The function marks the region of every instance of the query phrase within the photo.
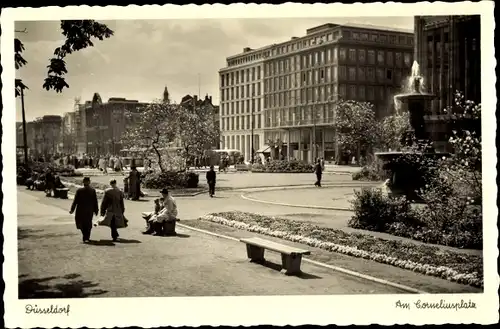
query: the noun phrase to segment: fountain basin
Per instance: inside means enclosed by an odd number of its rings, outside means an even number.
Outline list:
[[[430,100],[435,99],[438,97],[435,95],[430,93],[422,92],[423,93],[417,92],[414,92],[410,93],[406,93],[398,94],[394,96],[394,99],[400,101],[413,101],[418,100],[416,101],[426,100]]]
[[[430,168],[421,165],[421,162],[412,161],[410,157],[404,157],[407,155],[414,155],[425,160],[437,160],[443,157],[448,157],[450,153],[394,151],[390,152],[376,152],[374,156],[382,162],[382,169],[388,173],[390,177],[387,189],[389,196],[396,197],[404,196],[414,202],[419,202],[421,199],[417,192],[427,184],[427,180]]]

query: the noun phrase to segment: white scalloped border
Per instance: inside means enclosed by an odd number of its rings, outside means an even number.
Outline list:
[[[273,231],[267,228],[256,225],[252,225],[242,222],[227,219],[219,216],[210,215],[206,215],[199,218],[200,219],[251,232],[258,233],[294,242],[306,244],[310,246],[347,255],[376,261],[427,275],[439,277],[454,282],[484,288],[484,280],[479,276],[477,272],[469,273],[461,273],[451,268],[444,266],[437,267],[427,264],[423,264],[407,260],[402,260],[382,254],[365,251],[357,248],[323,241],[313,238],[296,235],[281,231]]]

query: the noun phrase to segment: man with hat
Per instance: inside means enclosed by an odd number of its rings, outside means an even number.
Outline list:
[[[83,237],[83,242],[86,243],[90,242],[90,237],[92,226],[92,220],[94,213],[97,217],[99,208],[98,207],[98,202],[96,192],[90,185],[90,178],[86,176],[83,180],[83,187],[77,190],[70,210],[70,214],[74,213],[76,208],[75,221],[77,229],[81,230]]]
[[[164,222],[171,221],[176,221],[178,215],[176,202],[174,198],[170,195],[168,189],[165,188],[161,190],[162,197],[163,207],[157,214],[152,215],[148,222],[149,226],[147,230],[142,233],[147,234],[164,235],[163,226]]]
[[[111,230],[111,234],[113,241],[117,241],[119,236],[117,229],[126,227],[128,226],[127,221],[124,215],[125,210],[124,201],[124,196],[122,191],[117,187],[117,183],[115,179],[113,179],[109,182],[111,187],[105,190],[103,199],[101,205],[101,215],[105,218],[97,224],[104,226],[109,226]]]

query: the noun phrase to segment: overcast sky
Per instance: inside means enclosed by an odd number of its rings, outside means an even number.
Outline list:
[[[26,29],[28,33],[16,33],[26,46],[24,57],[29,63],[16,73],[30,89],[25,92],[25,104],[27,121],[48,114],[61,114],[72,110],[75,97],[80,97],[81,101],[90,100],[96,91],[100,94],[104,102],[111,97],[122,97],[144,101],[149,101],[161,97],[164,87],[168,86],[172,99],[178,102],[185,94],[198,94],[198,74],[200,78],[200,89],[202,97],[206,94],[212,95],[215,104],[219,103],[218,88],[218,70],[225,66],[225,58],[241,52],[244,47],[258,48],[270,44],[289,40],[291,36],[304,36],[307,29],[325,23],[353,23],[413,29],[413,17],[376,17],[362,18],[357,17],[337,18],[245,19],[145,20],[103,21],[116,33],[110,38],[103,41],[95,41],[95,46],[70,55],[66,59],[68,71],[66,82],[71,86],[60,94],[42,89],[42,85],[47,72],[47,66],[55,48],[64,43],[58,21],[20,22],[16,23],[16,30]],[[17,120],[21,121],[20,101],[18,100]]]

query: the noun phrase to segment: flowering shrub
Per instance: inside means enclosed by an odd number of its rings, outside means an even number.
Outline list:
[[[252,172],[259,172],[282,173],[313,173],[313,166],[307,163],[295,160],[289,160],[291,161],[283,160],[272,160],[264,164],[252,164]]]
[[[143,184],[145,188],[151,189],[174,188],[197,188],[199,181],[199,175],[194,172],[178,172],[168,171],[166,172],[151,172],[146,175],[143,180]]]
[[[404,197],[398,198],[390,198],[384,195],[377,189],[363,189],[360,191],[355,191],[355,197],[351,202],[354,215],[347,224],[351,227],[381,232],[386,232],[392,223],[404,223],[406,226],[415,227],[423,226],[421,222],[411,207],[411,203]]]
[[[383,167],[382,163],[378,160],[375,160],[369,164],[370,165],[365,166],[359,171],[352,174],[352,180],[371,181],[382,181],[388,178],[387,173],[382,169]]]
[[[483,288],[483,273],[482,256],[477,256],[440,250],[436,246],[418,245],[401,241],[390,241],[363,234],[354,234],[334,229],[321,227],[307,223],[249,213],[237,212],[223,212],[204,216],[200,219],[236,228],[309,245],[315,247],[356,257],[368,259],[425,274],[440,277],[451,281]]]

